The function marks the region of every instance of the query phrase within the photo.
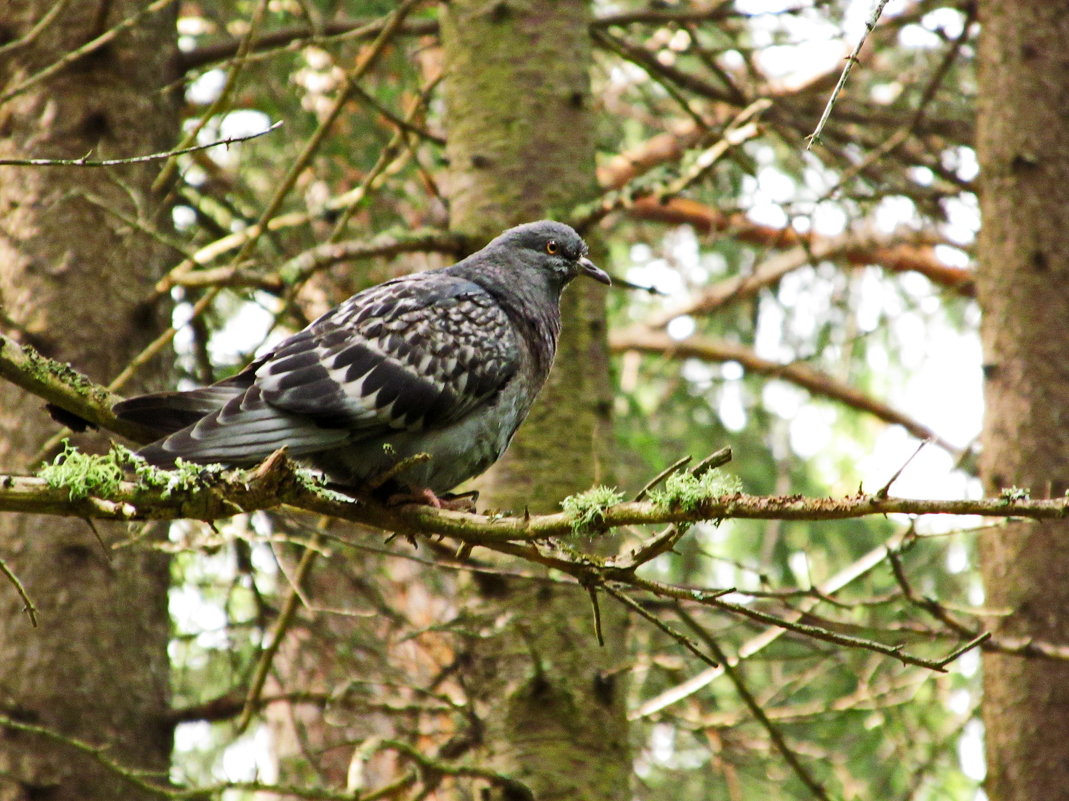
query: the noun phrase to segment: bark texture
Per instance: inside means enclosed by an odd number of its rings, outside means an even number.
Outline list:
[[[22,581],[40,613],[40,627],[33,629],[12,586],[0,580],[0,713],[106,749],[109,759],[166,778],[173,733],[165,720],[168,692],[168,562],[164,556],[133,547],[105,555],[85,522],[7,514],[0,523],[0,555]],[[158,314],[146,301],[167,254],[158,243],[119,218],[112,210],[165,227],[170,217],[147,191],[159,168],[159,164],[109,170],[0,167],[0,323],[6,333],[107,383],[159,328]],[[176,37],[173,11],[152,16],[106,46],[75,61],[53,77],[32,84],[0,106],[0,155],[25,158],[120,157],[160,151],[173,143],[177,128],[176,106],[167,92]],[[0,43],[11,45],[0,57],[0,96],[12,91],[43,69],[143,8],[138,0],[69,3],[35,40],[18,42],[55,4],[50,0],[17,0],[6,4],[0,19]],[[140,798],[131,784],[65,744],[0,728],[0,799],[7,801]],[[42,444],[56,430],[38,400],[5,383],[0,386],[0,462],[6,469],[29,469]],[[127,535],[124,528],[96,525],[106,543]],[[104,440],[84,438],[80,444],[102,447]]]
[[[449,198],[452,228],[484,241],[512,224],[562,214],[592,193],[595,184],[588,9],[584,1],[456,0],[442,7],[441,26],[446,78],[444,89],[450,166]],[[482,725],[482,753],[485,761],[522,782],[537,799],[621,799],[629,796],[630,761],[624,703],[625,615],[610,602],[601,603],[606,646],[599,647],[594,637],[593,615],[586,593],[575,587],[489,579],[481,581],[472,610],[480,624],[462,653],[464,682]],[[503,460],[477,482],[489,507],[550,510],[567,494],[588,487],[598,476],[603,444],[608,438],[608,401],[603,288],[579,279],[565,292],[563,336],[551,379]],[[487,798],[525,797],[499,785],[488,790]]]
[[[1033,496],[1061,496],[1069,487],[1069,246],[1064,223],[1069,211],[1069,64],[1064,55],[1069,36],[1069,4],[1063,0],[987,0],[981,3],[980,92],[977,145],[981,169],[982,227],[977,291],[983,312],[987,415],[983,439],[982,473],[989,494],[1011,486],[1031,489]],[[987,735],[987,794],[992,801],[1069,798],[1069,664],[985,653],[983,714]],[[1008,612],[989,621],[998,636],[1032,637],[1057,643],[1069,643],[1069,524],[1061,521],[1014,525],[981,537],[981,565],[989,608]]]

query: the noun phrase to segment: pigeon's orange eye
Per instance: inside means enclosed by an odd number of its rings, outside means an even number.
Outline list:
[[[550,255],[555,255],[559,254],[560,250],[560,246],[556,240],[549,240],[545,246],[546,253]]]

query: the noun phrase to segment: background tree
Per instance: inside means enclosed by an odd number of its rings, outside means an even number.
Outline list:
[[[18,594],[0,593],[0,710],[16,722],[78,738],[130,768],[165,776],[173,743],[168,714],[168,558],[152,548],[110,549],[127,535],[122,526],[36,516],[6,515],[0,522],[0,558],[26,585],[37,610],[27,613]],[[160,241],[171,227],[165,193],[152,189],[157,170],[152,164],[110,169],[0,167],[0,304],[5,334],[51,357],[72,362],[101,380],[112,380],[158,331],[162,308],[152,289],[174,251]],[[137,2],[54,3],[18,1],[6,4],[0,29],[0,157],[105,158],[163,150],[174,143],[178,120],[174,94],[168,91],[175,49],[175,11],[144,12]],[[0,799],[105,799],[145,797],[128,782],[100,768],[91,757],[29,730],[6,729],[0,737]],[[0,386],[0,457],[13,470],[28,470],[55,452],[54,429],[41,400],[6,383]],[[161,369],[154,364],[129,385],[161,384]],[[100,436],[79,439],[85,447],[101,448]],[[137,25],[121,32],[113,29],[136,14]]]
[[[548,217],[570,219],[572,208],[595,192],[595,121],[590,86],[592,55],[586,2],[547,4],[531,0],[502,7],[480,0],[462,0],[442,8],[443,94],[449,168],[446,191],[452,228],[482,242],[515,223]],[[548,582],[500,580],[475,582],[473,600],[466,606],[476,625],[459,652],[467,690],[481,723],[480,748],[489,763],[523,782],[537,798],[623,799],[629,796],[629,750],[622,668],[626,661],[625,617],[618,608],[605,616],[606,646],[594,645],[586,594],[580,586],[558,587]],[[568,290],[561,306],[566,322],[551,381],[506,455],[478,484],[491,508],[553,511],[564,496],[605,477],[609,385],[603,290],[580,280]],[[500,797],[511,798],[505,786]]]
[[[404,798],[549,797],[572,781],[605,798],[974,797],[983,774],[977,648],[1047,678],[1069,654],[1059,630],[993,621],[971,558],[977,540],[1005,546],[1004,527],[864,512],[970,511],[1040,517],[1065,511],[1011,489],[987,503],[909,502],[886,496],[977,497],[971,442],[979,430],[980,366],[972,262],[978,223],[973,142],[975,9],[971,2],[889,2],[812,150],[804,147],[871,12],[868,4],[630,3],[363,3],[359,19],[325,0],[298,4],[180,4],[179,25],[187,139],[204,142],[285,121],[284,133],[177,158],[176,257],[147,299],[169,294],[177,304],[176,368],[185,382],[216,379],[353,291],[394,274],[450,262],[520,217],[559,216],[605,244],[597,259],[620,279],[607,298],[613,390],[604,392],[599,288],[574,286],[567,296],[566,342],[556,382],[502,468],[483,481],[492,506],[532,511],[531,526],[556,525],[537,513],[595,481],[610,481],[643,503],[605,508],[612,495],[572,497],[568,518],[588,536],[567,536],[569,522],[532,536],[520,517],[495,519],[346,506],[306,494],[278,464],[242,481],[191,475],[181,500],[111,489],[110,506],[72,500],[26,478],[0,488],[0,508],[193,517],[221,522],[175,524],[172,658],[176,744],[171,780],[184,791]],[[697,460],[727,443],[745,491],[786,495],[771,503],[745,496],[715,503],[707,496],[723,490],[688,472]],[[605,776],[586,778],[568,759],[593,746],[611,762]],[[15,365],[10,346],[0,353],[0,372],[45,395],[39,379]],[[220,497],[254,511],[274,504],[289,499],[287,511],[233,516]],[[984,718],[1002,721],[1003,696],[992,690]],[[599,518],[663,524],[618,526],[599,538]],[[585,709],[600,693],[611,701],[596,721]],[[598,683],[584,682],[583,654],[597,661]],[[643,489],[653,476],[688,454],[695,458]],[[607,646],[595,646],[593,597]],[[1017,297],[992,283],[980,299]],[[631,757],[619,738],[625,706]],[[523,750],[542,733],[548,752]],[[664,525],[726,516],[722,524]]]
[[[987,488],[996,492],[1003,487],[1027,487],[1052,498],[1067,492],[1067,448],[1060,423],[1066,408],[1067,384],[1060,356],[1067,347],[1069,302],[1059,278],[1069,267],[1069,256],[1056,218],[1067,205],[1069,96],[1062,86],[1066,70],[1055,43],[1067,31],[1066,4],[1007,4],[991,2],[981,5],[984,27],[979,54],[981,101],[978,108],[977,150],[982,172],[981,206],[984,222],[979,241],[978,294],[984,310],[983,327],[986,413],[981,467]],[[1052,664],[991,653],[984,658],[984,718],[989,769],[988,793],[994,800],[1065,796],[1069,782],[1065,710],[1069,704],[1069,668],[1064,664]],[[1057,642],[1069,640],[1068,596],[1063,574],[1048,566],[1064,564],[1069,557],[1065,523],[1015,524],[998,537],[981,538],[981,564],[994,631],[1001,634]]]

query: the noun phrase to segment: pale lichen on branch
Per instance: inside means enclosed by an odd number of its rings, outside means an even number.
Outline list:
[[[572,531],[576,534],[588,533],[594,526],[603,522],[605,510],[623,500],[624,495],[616,489],[599,485],[582,492],[567,497],[561,503],[562,509],[573,518]]]

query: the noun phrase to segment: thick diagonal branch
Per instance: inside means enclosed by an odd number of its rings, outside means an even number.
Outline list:
[[[92,425],[110,430],[138,442],[147,442],[155,437],[147,427],[121,420],[110,410],[122,398],[90,380],[69,365],[45,357],[32,348],[17,343],[11,338],[0,335],[0,376],[51,404],[72,414]]]

